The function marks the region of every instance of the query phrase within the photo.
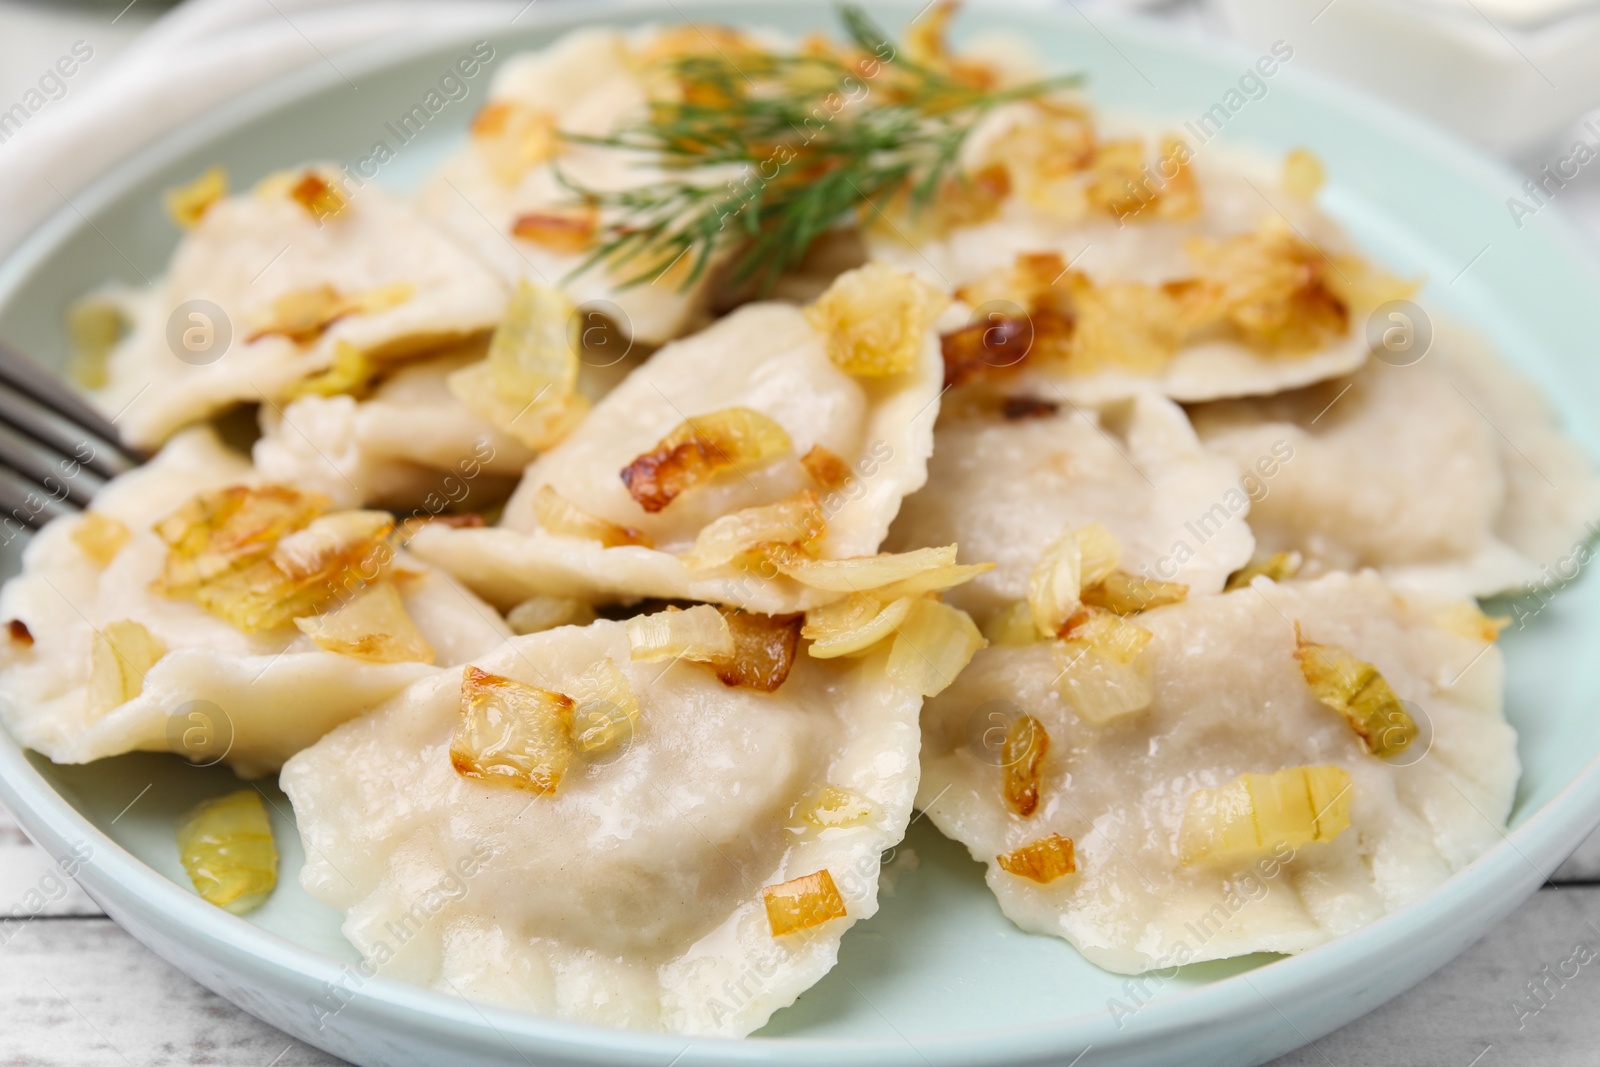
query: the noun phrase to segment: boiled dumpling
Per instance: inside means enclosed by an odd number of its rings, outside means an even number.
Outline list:
[[[568,437],[529,466],[497,529],[423,529],[411,548],[503,608],[538,594],[598,600],[679,597],[739,605],[762,611],[797,611],[820,600],[785,575],[744,566],[740,557],[767,542],[782,542],[810,557],[835,559],[875,554],[904,496],[922,485],[938,412],[940,363],[933,324],[944,302],[932,288],[889,268],[871,265],[843,275],[810,309],[777,302],[746,305],[702,332],[665,347],[608,394]]]
[[[111,353],[99,399],[134,445],[155,446],[178,428],[245,402],[281,403],[319,375],[328,379],[324,392],[351,387],[367,367],[379,367],[488,330],[500,316],[506,297],[501,281],[396,195],[370,184],[351,189],[328,167],[269,176],[252,191],[212,202],[180,243],[164,280],[132,306],[132,331]]]
[[[627,623],[602,621],[523,637],[471,667],[426,679],[288,762],[281,777],[308,849],[301,882],[315,897],[347,912],[344,932],[378,972],[472,999],[590,1023],[682,1033],[741,1036],[755,1030],[832,968],[844,930],[875,912],[880,854],[904,835],[915,789],[920,696],[886,681],[884,651],[859,659],[821,661],[802,654],[773,692],[726,685],[708,665],[687,661],[633,661]],[[537,700],[552,708],[573,693],[602,691],[620,729],[584,751],[587,700],[579,695],[533,744],[500,743],[494,767],[476,762],[466,718],[476,700]],[[491,775],[532,750],[545,754],[527,773],[467,778],[456,767]],[[428,920],[414,924],[417,901],[427,901]],[[610,678],[603,691],[582,679]]]
[[[1128,973],[1259,952],[1301,952],[1420,899],[1502,838],[1519,771],[1515,735],[1502,716],[1503,665],[1492,624],[1467,603],[1403,597],[1368,572],[1279,585],[1261,576],[1248,588],[1154,609],[1122,622],[1144,630],[1145,707],[1119,711],[1104,686],[1138,686],[1135,676],[1114,668],[1118,643],[1037,642],[984,649],[951,688],[926,705],[920,805],[937,826],[988,865],[987,879],[1006,914],[1026,930],[1065,937],[1096,965]]]
[[[1306,560],[1306,575],[1375,566],[1396,582],[1457,595],[1487,595],[1515,588],[1589,537],[1583,526],[1600,518],[1600,484],[1591,461],[1559,431],[1546,407],[1509,367],[1459,329],[1442,329],[1430,352],[1418,362],[1401,367],[1375,360],[1353,377],[1270,398],[1205,404],[1191,413],[1205,446],[1240,463],[1286,442],[1293,452],[1248,517],[1262,552],[1299,551]]]
[[[1102,402],[1152,388],[1181,401],[1274,393],[1351,372],[1367,359],[1364,321],[1378,302],[1408,295],[1408,287],[1364,265],[1334,224],[1308,203],[1320,181],[1320,165],[1303,153],[1292,156],[1283,179],[1249,159],[1226,157],[1213,147],[1199,163],[1192,148],[1176,137],[1103,136],[1080,106],[1060,102],[1011,104],[990,115],[963,149],[968,191],[925,214],[871,228],[870,255],[915,271],[961,297],[973,315],[970,327],[946,340],[954,382],[974,374],[1009,377],[1021,389],[1047,395],[1052,386],[1076,402]]]
[[[439,170],[421,194],[421,208],[461,235],[509,282],[524,278],[565,286],[577,303],[609,313],[623,332],[645,345],[659,345],[689,330],[703,316],[711,271],[686,286],[693,255],[651,284],[625,285],[636,273],[673,265],[635,260],[613,274],[597,266],[571,277],[593,248],[604,214],[587,206],[563,181],[609,193],[663,180],[666,174],[659,162],[641,153],[565,140],[561,135],[606,136],[645,116],[648,99],[664,87],[651,85],[671,57],[709,48],[707,36],[695,30],[650,30],[632,34],[592,27],[569,34],[545,50],[512,56],[497,72],[486,104],[474,121],[468,146]],[[732,36],[732,31],[710,29],[707,33]]]
[[[982,621],[1028,596],[1029,578],[1045,547],[1069,527],[1102,522],[1123,547],[1122,570],[1154,581],[1183,583],[1194,594],[1219,592],[1229,574],[1249,562],[1254,544],[1244,517],[1269,482],[1253,464],[1243,476],[1233,462],[1205,453],[1178,405],[1148,393],[1130,401],[1093,408],[1034,397],[978,398],[948,406],[937,427],[927,486],[907,499],[885,546],[893,551],[957,542],[968,558],[995,562],[995,569],[949,592],[946,599]],[[1267,454],[1261,462],[1274,472],[1285,456]]]
[[[24,570],[0,591],[0,616],[8,623],[0,685],[0,713],[17,740],[58,762],[80,763],[134,750],[177,751],[198,762],[226,761],[246,776],[265,773],[339,723],[370,709],[413,681],[496,647],[510,633],[496,612],[450,580],[388,547],[393,517],[368,511],[316,515],[325,509],[313,497],[283,488],[268,499],[245,499],[249,491],[266,488],[244,459],[223,447],[209,428],[182,431],[152,462],[106,485],[87,514],[59,519],[37,534],[24,554]],[[187,548],[197,548],[209,521],[225,532],[199,552],[180,555],[153,527],[180,513],[200,520],[185,531],[163,524],[165,535]],[[244,564],[281,555],[303,584],[278,588]],[[228,506],[260,507],[265,518],[251,530],[225,521]],[[167,595],[152,586],[180,577],[187,596]],[[220,586],[227,568],[252,578]],[[280,593],[300,608],[285,613],[272,598]]]
[[[508,433],[488,424],[453,396],[446,385],[449,374],[482,358],[482,347],[414,362],[394,373],[363,400],[346,394],[304,397],[279,407],[261,407],[262,435],[251,449],[254,462],[263,479],[321,492],[339,507],[358,507],[368,504],[432,508],[470,504],[474,495],[495,497],[505,493],[535,452]]]

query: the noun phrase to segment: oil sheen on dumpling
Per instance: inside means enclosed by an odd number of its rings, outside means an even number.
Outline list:
[[[297,384],[332,367],[339,344],[346,343],[380,365],[491,329],[503,310],[506,290],[498,278],[404,201],[376,185],[334,187],[343,205],[329,214],[333,201],[322,198],[308,208],[291,194],[305,175],[323,175],[335,186],[337,170],[313,168],[269,177],[253,190],[214,202],[179,244],[165,277],[139,306],[130,333],[111,354],[100,402],[108,411],[121,412],[118,423],[130,443],[153,447],[180,427],[240,403],[286,400]]]
[[[418,683],[366,718],[347,724],[289,762],[281,775],[308,849],[301,882],[314,896],[347,912],[344,932],[379,973],[465,997],[575,1020],[645,1030],[741,1037],[759,1027],[832,968],[843,931],[875,912],[880,853],[902,838],[916,788],[919,696],[887,684],[883,650],[864,658],[821,661],[801,654],[783,685],[771,693],[727,686],[703,663],[632,663],[625,624],[605,621],[517,638],[503,651],[473,662],[484,671],[560,692],[565,680],[607,657],[626,679],[640,706],[632,734],[598,759],[574,759],[553,793],[544,795],[463,777],[452,768],[451,737],[462,717],[462,671],[450,671]],[[846,914],[780,937],[772,933],[762,888],[827,871]]]
[[[1253,457],[1242,477],[1234,463],[1205,453],[1178,405],[1148,393],[1133,400],[1097,408],[1035,398],[983,399],[950,407],[937,426],[927,486],[907,499],[885,545],[891,552],[957,542],[967,559],[993,561],[996,568],[949,592],[945,599],[982,621],[1027,596],[1030,575],[1044,548],[1070,527],[1104,523],[1123,548],[1122,570],[1154,580],[1187,584],[1194,595],[1220,591],[1229,574],[1249,562],[1254,542],[1244,519],[1264,483],[1254,464],[1276,465],[1282,456]]]
[[[1087,110],[1017,103],[995,110],[964,146],[963,164],[977,193],[943,218],[937,206],[926,224],[903,220],[869,228],[871,257],[916,271],[964,299],[985,324],[996,314],[1032,313],[1027,282],[1002,280],[1028,256],[1053,264],[1039,284],[1058,293],[1076,277],[1100,287],[1131,285],[1157,288],[1196,277],[1200,270],[1191,246],[1264,234],[1299,249],[1299,262],[1289,269],[1322,274],[1337,288],[1360,292],[1379,276],[1360,268],[1339,228],[1307,202],[1317,181],[1291,195],[1272,166],[1209,146],[1197,154],[1194,145],[1135,130],[1112,134],[1096,130]],[[1019,387],[1042,393],[1051,384],[1076,402],[1102,402],[1152,388],[1182,402],[1273,393],[1352,372],[1368,358],[1362,329],[1374,302],[1363,292],[1358,306],[1347,307],[1348,328],[1329,335],[1312,349],[1273,350],[1228,336],[1197,333],[1166,358],[1140,368],[1119,369],[1116,360],[1089,370],[1041,363],[1037,356],[1014,370]],[[1153,302],[1126,294],[1108,303],[1112,340],[1126,319],[1143,323],[1160,317]],[[1229,285],[1248,280],[1224,268]],[[1183,164],[1169,181],[1164,177],[1175,159]],[[1050,329],[1035,313],[1037,330]]]
[[[568,278],[589,252],[600,216],[585,209],[557,174],[587,189],[614,191],[662,180],[664,172],[657,162],[639,153],[561,140],[560,133],[603,137],[644,116],[650,89],[646,70],[686,51],[709,49],[708,37],[687,27],[682,32],[653,30],[631,35],[603,28],[579,29],[544,50],[512,56],[498,69],[486,104],[475,119],[469,145],[440,169],[421,194],[420,206],[459,234],[509,281],[525,278],[566,287],[575,302],[606,308],[624,332],[645,345],[659,345],[689,330],[703,313],[709,272],[685,290],[686,270],[674,271],[652,284],[628,287],[621,283],[642,269],[669,265],[635,261],[618,278],[599,268]]]
[[[1193,409],[1194,426],[1209,449],[1240,462],[1279,441],[1290,441],[1294,456],[1269,483],[1269,493],[1252,507],[1249,519],[1263,553],[1296,550],[1306,557],[1306,574],[1374,566],[1398,583],[1458,595],[1489,595],[1516,587],[1593,535],[1584,527],[1600,518],[1600,486],[1591,460],[1563,434],[1532,387],[1475,339],[1458,329],[1442,329],[1430,353],[1414,364],[1399,367],[1376,360],[1352,377],[1276,397],[1215,403]]]
[[[1154,701],[1148,708],[1097,724],[1083,720],[1053,685],[1065,661],[1052,642],[985,649],[950,688],[926,705],[920,805],[939,828],[988,865],[987,879],[1007,916],[1026,930],[1065,937],[1096,965],[1128,973],[1259,952],[1299,953],[1417,900],[1501,839],[1519,771],[1514,732],[1502,717],[1503,663],[1491,624],[1465,603],[1400,597],[1372,572],[1278,585],[1261,577],[1249,588],[1152,610],[1131,620],[1151,632]],[[1186,864],[1179,859],[1186,808],[1198,789],[1220,790],[1243,774],[1264,775],[1299,767],[1330,768],[1329,777],[1348,774],[1349,790],[1334,792],[1322,813],[1348,803],[1348,827],[1329,838]],[[1372,755],[1341,713],[1314,697],[1296,655],[1296,623],[1307,641],[1340,648],[1377,668],[1421,729],[1416,741],[1388,760]],[[1002,763],[1016,757],[996,745],[1010,718],[1031,715],[1047,737],[1033,814],[1021,816],[1004,800]],[[1077,871],[1043,882],[1003,869],[998,859],[1053,834],[1072,839]]]
[[[498,527],[487,529],[424,529],[410,545],[417,555],[442,567],[498,606],[508,607],[532,595],[557,595],[597,600],[679,596],[779,613],[811,606],[805,591],[781,576],[755,576],[735,564],[693,571],[682,557],[710,522],[814,492],[826,530],[811,550],[825,559],[875,554],[905,495],[923,485],[938,411],[940,359],[931,321],[906,332],[908,369],[885,377],[858,376],[829,357],[829,336],[794,305],[773,302],[746,305],[701,332],[662,348],[603,399],[568,437],[529,466]],[[769,460],[721,472],[652,512],[645,509],[623,481],[622,472],[691,419],[710,426],[713,414],[741,408],[779,426],[792,445]],[[545,530],[536,516],[537,501],[551,490],[585,514],[639,535],[649,543],[605,547],[600,540]],[[801,460],[824,452],[835,475],[821,478]],[[887,284],[921,285],[891,271]]]
[[[399,555],[393,559],[400,602],[438,666],[423,662],[377,662],[325,650],[292,625],[247,634],[190,600],[168,598],[150,586],[162,574],[168,548],[151,527],[201,492],[260,481],[243,458],[223,447],[209,429],[183,430],[151,463],[113,481],[98,494],[91,517],[62,517],[37,534],[24,553],[24,570],[0,591],[0,617],[26,628],[0,638],[6,662],[0,677],[0,713],[17,740],[61,763],[82,763],[134,750],[174,750],[207,764],[223,758],[245,776],[267,773],[337,724],[366,711],[416,679],[496,647],[510,633],[493,610],[447,578]],[[111,697],[96,689],[96,679],[125,659],[125,688]],[[126,530],[107,540],[93,530],[109,518]],[[134,623],[159,643],[152,651],[137,631]]]

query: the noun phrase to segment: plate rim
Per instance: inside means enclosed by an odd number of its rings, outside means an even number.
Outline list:
[[[1466,911],[1491,912],[1497,923],[1528,895],[1600,821],[1600,756],[1599,752],[1535,812],[1492,847],[1420,900],[1307,952],[1151,1001],[1139,1009],[1138,1027],[1121,1031],[1103,1008],[1025,1027],[961,1032],[916,1040],[787,1037],[731,1039],[622,1030],[483,1005],[380,975],[369,979],[340,1013],[369,1028],[421,1029],[443,1039],[470,1036],[481,1049],[531,1047],[578,1064],[809,1064],[820,1054],[844,1067],[1030,1063],[1080,1048],[1167,1049],[1201,1030],[1224,1028],[1263,1014],[1245,987],[1281,1014],[1340,980],[1350,980],[1383,954],[1435,943]],[[76,877],[121,925],[125,914],[164,932],[193,938],[190,947],[261,984],[312,1000],[353,967],[202,903],[100,831],[41,775],[8,732],[0,728],[0,794],[19,824],[59,864],[82,842],[95,850]],[[534,21],[516,27],[470,19],[447,33],[434,28],[345,52],[338,70],[316,61],[239,94],[146,144],[79,190],[0,261],[0,303],[10,302],[16,289],[71,235],[132,185],[149,177],[175,155],[200,146],[234,126],[335,86],[348,73],[372,73],[491,31],[562,30],[620,20],[632,14],[668,22],[686,16],[676,0],[608,0],[600,11],[588,4],[533,9]],[[1301,94],[1361,125],[1410,138],[1422,153],[1479,187],[1496,192],[1520,187],[1509,166],[1404,109],[1310,69],[1280,72]],[[1209,56],[1248,67],[1255,57],[1232,41],[1200,40],[1184,30],[1135,13],[1097,13],[1091,27],[1189,53],[1204,47]],[[1533,226],[1600,293],[1600,251],[1582,238],[1561,203],[1545,204]],[[1001,9],[1071,33],[1066,12],[1023,0],[973,0],[968,10]],[[745,24],[760,24],[768,0],[682,0],[689,7],[740,7]],[[1278,1004],[1249,980],[1270,970]],[[916,9],[913,0],[881,0],[869,6]],[[286,1026],[297,1038],[319,1044],[297,1028]]]

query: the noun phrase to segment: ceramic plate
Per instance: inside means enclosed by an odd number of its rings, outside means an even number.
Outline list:
[[[0,795],[35,839],[58,858],[71,857],[83,886],[129,931],[203,984],[292,1035],[360,1064],[757,1064],[895,1067],[1047,1063],[1118,1063],[1255,1064],[1342,1026],[1441,966],[1519,904],[1600,820],[1600,656],[1600,583],[1588,575],[1503,639],[1509,670],[1508,715],[1518,730],[1524,771],[1507,839],[1422,902],[1299,958],[1255,957],[1194,967],[1137,985],[1087,964],[1063,941],[1021,933],[1002,917],[974,861],[919,820],[903,847],[919,857],[877,914],[845,937],[838,968],[750,1041],[695,1040],[607,1030],[498,1010],[364,974],[339,932],[339,916],[298,889],[299,845],[286,800],[269,786],[285,865],[277,894],[246,921],[201,903],[185,882],[171,832],[175,817],[198,799],[234,788],[231,774],[162,756],[129,756],[85,767],[54,767],[0,735]],[[1505,205],[1521,181],[1443,134],[1356,93],[1314,79],[1291,58],[1254,97],[1234,92],[1257,57],[1134,21],[1088,20],[1071,5],[1047,9],[981,5],[961,17],[957,36],[993,27],[1023,34],[1052,68],[1082,70],[1101,109],[1183,125],[1220,103],[1228,113],[1220,141],[1275,154],[1304,143],[1324,158],[1332,178],[1324,203],[1381,262],[1430,280],[1420,303],[1474,322],[1547,391],[1592,452],[1599,403],[1600,272],[1555,206],[1516,226]],[[483,74],[404,145],[390,128],[477,39],[489,39],[498,57],[543,44],[578,22],[704,19],[802,32],[834,25],[829,5],[646,0],[612,5],[532,5],[515,22],[318,65],[214,112],[107,173],[0,269],[0,336],[59,367],[66,351],[62,312],[71,299],[106,279],[158,275],[178,236],[159,209],[160,191],[220,161],[240,186],[279,166],[324,157],[356,165],[383,139],[395,150],[376,180],[406,190],[459,141],[486,88]],[[870,4],[885,26],[902,27],[921,4]],[[4,563],[15,573],[16,543]]]

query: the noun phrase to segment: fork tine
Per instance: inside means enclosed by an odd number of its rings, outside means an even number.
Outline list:
[[[0,424],[106,479],[133,469],[134,464],[127,459],[121,449],[112,449],[94,433],[88,433],[9,389],[0,380]]]
[[[53,373],[0,340],[0,382],[102,441],[109,453],[125,461],[129,467],[137,465],[143,459],[137,453],[121,444],[118,430],[109,420]]]
[[[0,543],[8,543],[19,526],[32,530],[39,530],[50,520],[71,511],[51,501],[35,486],[24,485],[8,472],[0,471]]]
[[[79,476],[83,473],[80,469],[69,476],[62,468],[64,462],[30,446],[13,432],[0,427],[0,467],[10,471],[29,483],[28,488],[45,498],[60,502],[66,502],[81,508],[87,507],[99,482],[96,478],[94,484]]]

